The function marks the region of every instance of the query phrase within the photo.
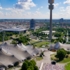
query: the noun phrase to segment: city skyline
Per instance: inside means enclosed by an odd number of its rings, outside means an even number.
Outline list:
[[[37,19],[43,19],[41,18],[45,19],[49,19],[50,18],[49,15],[50,13],[48,12],[50,12],[48,8],[48,4],[49,6],[48,1],[49,0],[43,0],[45,1],[41,0],[0,0],[0,18],[4,19],[4,18],[8,19],[6,18],[15,19],[32,19],[30,18]],[[53,19],[58,19],[62,18],[69,19],[70,18],[70,14],[69,11],[70,13],[69,7],[70,9],[70,0],[54,0],[54,6],[53,15]]]

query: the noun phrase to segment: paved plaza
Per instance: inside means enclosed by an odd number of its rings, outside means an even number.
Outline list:
[[[64,66],[63,65],[55,64],[57,65],[48,64],[44,63],[43,66],[42,70],[64,70]]]

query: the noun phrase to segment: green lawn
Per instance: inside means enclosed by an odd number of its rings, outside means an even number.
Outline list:
[[[62,61],[58,61],[58,63],[66,63],[70,62],[70,57],[66,58],[65,57]],[[52,54],[51,56],[51,60],[56,60],[57,58],[56,59],[55,54]]]
[[[56,59],[55,54],[51,54],[50,58],[51,56],[51,60],[55,60]]]
[[[39,41],[34,40],[31,40],[30,43],[33,44]]]
[[[43,59],[42,57],[36,57],[36,60],[39,61]]]
[[[65,70],[70,70],[70,63],[69,63],[65,66]]]
[[[38,42],[34,44],[36,47],[40,47],[44,45],[48,45],[50,43],[46,41],[42,41],[44,42]]]
[[[65,60],[60,61],[60,63],[65,63],[70,62],[70,57],[68,58],[63,59]]]

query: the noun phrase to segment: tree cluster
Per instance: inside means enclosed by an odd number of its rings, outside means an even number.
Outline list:
[[[52,42],[57,43],[58,42],[65,43],[67,41],[61,37],[56,38],[58,39],[52,39]]]
[[[56,57],[60,59],[58,60],[63,60],[65,57],[67,53],[64,49],[59,49],[57,52],[57,53]]]
[[[36,29],[36,33],[37,31],[38,33],[49,29],[45,26],[43,27],[38,28],[40,29]]]
[[[3,39],[3,34],[5,36],[4,39],[5,41],[10,39],[12,35],[17,35],[17,32],[4,32],[6,33],[1,32],[0,35],[0,41],[4,40]]]
[[[47,36],[48,35],[42,32],[38,33],[40,32],[33,32],[33,35],[39,37],[39,36],[44,37],[45,37]]]
[[[27,61],[29,60],[25,60],[22,66],[21,70],[39,70],[37,66],[36,67],[36,62],[33,60]]]
[[[31,40],[26,36],[21,36],[18,38],[14,39],[14,41],[12,42],[17,43],[18,41],[18,43],[22,43],[26,44]],[[15,41],[16,41],[17,42],[15,42]]]

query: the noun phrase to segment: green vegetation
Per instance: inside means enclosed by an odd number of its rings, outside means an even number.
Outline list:
[[[70,62],[70,57],[69,56],[64,58],[63,60],[58,60],[58,58],[54,55],[56,54],[52,54],[51,56],[51,60],[54,60],[59,62],[60,63],[66,63]]]
[[[65,58],[61,61],[58,63],[65,63],[70,62],[70,57],[66,58]]]
[[[13,40],[12,43],[14,44],[18,43],[29,44],[27,43],[31,40],[26,36],[20,36],[20,37]]]
[[[21,68],[21,70],[39,70],[37,66],[36,67],[36,62],[33,60],[27,61],[29,60],[25,60]]]
[[[39,41],[41,42],[37,42],[33,44],[34,46],[38,47],[42,47],[43,45],[47,47],[49,46],[46,46],[50,43],[45,41]]]
[[[39,42],[36,40],[30,40],[30,44],[33,44]]]
[[[10,43],[16,45],[18,42],[14,40]]]
[[[63,49],[61,49],[57,50],[57,52],[56,57],[59,58],[59,61],[63,60],[65,57],[67,52]]]
[[[54,33],[54,36],[57,37],[61,37],[61,35],[62,37],[61,32],[58,32]]]
[[[37,59],[35,60],[39,61],[43,59],[44,58],[39,56],[35,58]]]
[[[61,37],[56,38],[58,39],[52,39],[52,43],[57,43],[58,42],[65,43],[67,41]]]
[[[57,42],[66,43],[67,32],[68,30],[68,35],[70,38],[70,29],[68,28],[64,28],[58,27],[53,29],[57,32],[53,33],[54,38],[55,36],[56,38],[57,39],[53,39],[52,42],[56,43]],[[69,39],[69,41],[70,41],[70,40]]]
[[[69,62],[66,66],[65,64],[65,70],[70,70],[70,64]]]
[[[45,26],[46,27],[42,27],[36,30],[37,33],[38,31],[38,33],[49,29]]]
[[[65,32],[69,29],[59,27],[55,29],[57,32]]]
[[[38,39],[43,40],[47,40],[47,36],[49,36],[41,31],[46,31],[47,29],[46,25],[45,27],[40,28],[34,31],[32,31],[32,35],[37,37]]]
[[[55,54],[51,54],[51,60],[57,60],[57,57],[56,59]]]
[[[32,34],[35,36],[40,37],[40,36],[44,37],[48,37],[46,36],[48,35],[42,32],[34,32]]]
[[[5,41],[10,39],[12,35],[17,35],[19,33],[15,32],[5,32],[5,36],[4,39]],[[3,32],[1,32],[0,35],[0,42],[2,42],[3,38]]]

